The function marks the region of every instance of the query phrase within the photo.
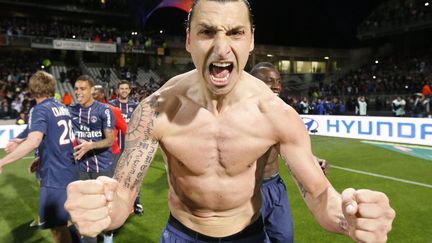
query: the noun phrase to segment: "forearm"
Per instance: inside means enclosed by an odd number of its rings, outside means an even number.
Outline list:
[[[109,129],[106,129],[103,131],[105,138],[99,141],[93,142],[91,144],[91,149],[99,149],[111,147],[114,141],[114,134],[113,130]]]
[[[305,202],[315,218],[320,225],[325,229],[331,232],[347,235],[347,224],[344,216],[342,210],[342,200],[341,196],[333,187],[329,185],[329,187],[316,197],[313,197],[310,193],[306,193],[306,195],[304,198]]]
[[[113,139],[106,138],[104,139],[99,141],[93,142],[91,142],[91,149],[99,149],[111,147],[113,143]]]
[[[15,150],[7,155],[2,159],[0,161],[0,166],[4,166],[5,165],[13,162],[18,160],[22,158],[33,150],[37,148],[39,144],[37,141],[30,140],[26,140],[20,144]]]

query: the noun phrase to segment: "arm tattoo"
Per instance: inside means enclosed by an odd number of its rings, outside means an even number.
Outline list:
[[[154,120],[158,117],[158,96],[153,94],[150,98],[145,100],[138,105],[133,114],[127,130],[125,142],[125,149],[119,161],[113,177],[120,182],[125,187],[132,190],[139,191],[140,186],[145,174],[149,167],[157,151],[159,141],[153,137]]]
[[[297,178],[295,174],[292,170],[287,161],[287,158],[283,155],[281,155],[281,159],[282,158],[291,174],[299,189],[303,198],[305,198],[307,194],[307,192],[303,185],[302,184]]]
[[[339,226],[344,232],[348,231],[348,223],[346,219],[342,216],[340,217],[339,218]]]

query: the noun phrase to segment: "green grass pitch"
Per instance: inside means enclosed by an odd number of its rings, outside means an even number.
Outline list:
[[[314,154],[329,161],[331,165],[422,183],[427,186],[415,185],[374,176],[356,173],[331,167],[328,178],[339,192],[348,187],[361,188],[367,188],[384,192],[389,196],[391,203],[397,214],[388,242],[432,243],[432,161],[413,157],[368,144],[362,143],[358,140],[313,136],[312,142]],[[27,227],[38,211],[38,185],[34,175],[27,172],[27,168],[31,160],[30,155],[27,159],[6,166],[0,176],[0,242],[4,243],[15,242],[52,242],[49,231]],[[158,153],[144,182],[141,189],[141,200],[144,206],[144,216],[131,216],[125,224],[116,234],[114,238],[115,242],[140,242],[149,243],[158,242],[160,234],[166,222],[169,212],[167,206],[167,181],[164,164],[160,153]],[[281,173],[287,185],[293,216],[296,242],[352,242],[347,238],[340,235],[331,234],[320,228],[307,209],[287,171],[281,163]],[[0,157],[4,157],[4,151],[0,149]]]

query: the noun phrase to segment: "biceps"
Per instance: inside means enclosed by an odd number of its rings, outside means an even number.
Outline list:
[[[104,135],[106,140],[111,143],[114,141],[114,131],[111,129],[104,129]]]
[[[306,137],[289,142],[284,143],[280,145],[280,152],[281,156],[292,175],[303,195],[305,197],[307,192],[313,194],[311,195],[316,195],[322,192],[329,185],[327,180],[321,171],[319,166],[314,157],[311,150],[309,137]]]
[[[39,146],[43,138],[44,134],[42,132],[36,131],[32,131],[34,132],[29,133],[27,139],[30,145],[35,148]]]

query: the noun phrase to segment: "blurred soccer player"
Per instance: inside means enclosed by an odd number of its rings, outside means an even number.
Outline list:
[[[118,142],[118,134],[120,133],[125,134],[127,129],[127,124],[123,117],[120,109],[110,104],[107,104],[112,111],[114,116],[114,141],[111,147],[113,156],[114,157],[114,161],[117,162],[119,158],[121,153]],[[104,89],[101,85],[95,85],[94,88],[93,98],[98,101],[102,103],[106,103],[106,97]]]
[[[120,109],[124,119],[128,124],[129,122],[133,112],[137,106],[138,104],[137,102],[131,99],[130,100],[130,95],[131,91],[130,84],[129,82],[125,80],[121,80],[118,85],[118,98],[109,102],[112,105],[119,108]],[[119,133],[119,146],[121,151],[123,151],[124,147],[124,145],[125,133]]]
[[[266,242],[277,243],[286,243],[293,242],[293,225],[287,191],[284,182],[279,174],[278,153],[276,148],[272,147],[267,153],[269,154],[264,171],[264,177],[261,189],[262,197],[263,201],[261,210],[264,222],[264,226],[266,235]],[[257,78],[263,81],[278,97],[282,88],[280,74],[272,64],[267,62],[262,62],[255,65],[252,69],[250,73]],[[324,173],[327,173],[328,167],[327,161],[321,159],[317,159]]]
[[[66,199],[66,188],[69,183],[77,179],[77,170],[73,160],[72,151],[72,143],[74,138],[70,113],[65,106],[53,98],[55,90],[56,82],[53,76],[43,71],[38,71],[30,78],[29,87],[31,93],[36,100],[37,105],[33,107],[30,113],[27,138],[22,142],[10,153],[0,161],[0,171],[5,164],[11,163],[20,159],[33,150],[37,148],[39,152],[40,162],[38,172],[40,179],[40,228],[50,228],[55,242],[72,242],[70,233],[67,227],[69,216],[64,207],[64,203]]]
[[[73,126],[75,131],[75,134],[78,139],[78,144],[75,148],[74,157],[78,161],[79,173],[79,180],[95,179],[99,176],[105,176],[112,177],[115,168],[115,164],[111,148],[114,141],[114,120],[113,113],[107,104],[103,104],[93,99],[94,87],[94,83],[90,76],[86,75],[79,76],[75,83],[75,93],[77,98],[78,104],[68,107],[71,113]],[[83,242],[96,242],[98,238],[85,238]]]

